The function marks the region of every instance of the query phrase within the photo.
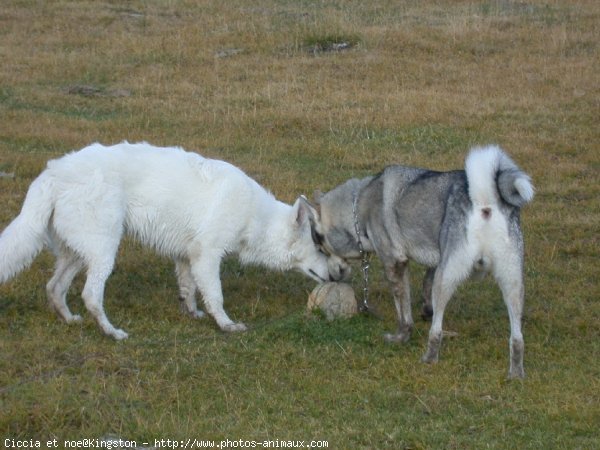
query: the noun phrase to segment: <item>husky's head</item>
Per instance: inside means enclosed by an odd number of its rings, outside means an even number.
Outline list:
[[[292,215],[294,235],[291,245],[293,259],[292,263],[293,267],[319,282],[334,281],[346,279],[350,272],[350,268],[343,259],[330,252],[322,244],[322,238],[317,229],[319,219],[317,210],[303,197],[299,197],[293,206]]]
[[[319,191],[314,192],[314,207],[317,212],[318,221],[313,228],[319,245],[325,253],[337,255],[344,260],[360,258],[360,252],[356,237],[355,222],[352,209],[353,193],[357,191],[360,185],[364,180],[351,179],[324,194]],[[366,244],[367,238],[362,244]]]

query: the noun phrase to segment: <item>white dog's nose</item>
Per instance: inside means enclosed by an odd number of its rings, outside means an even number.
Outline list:
[[[340,258],[334,257],[336,258],[330,258],[329,264],[329,275],[330,281],[343,281],[348,279],[351,272],[351,268],[345,261]]]

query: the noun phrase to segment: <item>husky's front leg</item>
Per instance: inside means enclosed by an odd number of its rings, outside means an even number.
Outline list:
[[[397,312],[398,325],[396,334],[385,334],[385,340],[392,343],[401,342],[407,342],[410,338],[413,326],[413,321],[411,309],[411,304],[410,289],[408,273],[408,261],[396,261],[392,264],[388,264],[384,263],[386,276],[391,285],[395,304]]]
[[[433,281],[436,269],[437,268],[428,268],[424,276],[422,286],[422,302],[421,317],[425,320],[431,320],[433,314],[432,299],[432,291]]]
[[[223,305],[223,297],[220,278],[220,270],[221,254],[210,254],[207,252],[202,252],[201,256],[197,259],[191,262],[191,273],[196,284],[202,295],[206,310],[214,319],[222,331],[231,332],[245,331],[248,328],[242,323],[234,323],[228,316],[224,310]]]

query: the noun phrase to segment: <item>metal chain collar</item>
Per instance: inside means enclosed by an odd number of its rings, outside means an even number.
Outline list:
[[[369,295],[369,278],[370,256],[364,249],[361,238],[357,211],[358,207],[358,191],[353,194],[352,210],[354,222],[354,226],[361,259],[361,267],[363,275],[363,298],[362,305],[358,308],[362,312],[368,312],[370,308],[368,303]]]

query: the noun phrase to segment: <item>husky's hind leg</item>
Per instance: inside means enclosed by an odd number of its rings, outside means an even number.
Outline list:
[[[82,321],[81,316],[72,314],[68,307],[66,300],[67,293],[72,281],[77,274],[83,267],[83,262],[73,253],[68,250],[63,248],[56,252],[57,256],[56,266],[54,274],[47,284],[46,289],[50,306],[56,311],[63,320],[68,323]]]
[[[179,287],[180,303],[181,311],[186,314],[190,315],[195,318],[201,318],[205,315],[203,311],[197,308],[196,293],[197,288],[192,275],[189,261],[181,259],[177,259],[176,262],[176,271]]]
[[[227,332],[244,331],[248,328],[242,323],[236,323],[231,320],[226,313],[223,307],[223,297],[220,278],[220,269],[221,255],[217,253],[211,254],[203,251],[201,256],[192,262],[191,267],[191,272],[196,284],[202,295],[206,310],[214,319],[222,330]]]
[[[435,271],[432,288],[432,298],[433,316],[428,339],[428,347],[426,353],[422,356],[422,361],[428,363],[434,363],[438,361],[443,332],[442,326],[445,309],[454,292],[459,284],[469,276],[473,262],[473,258],[466,253],[457,251],[445,258]]]
[[[510,360],[508,379],[520,378],[524,378],[525,374],[523,366],[524,346],[524,342],[521,327],[521,323],[524,300],[524,290],[522,270],[522,259],[515,254],[513,258],[507,257],[506,253],[501,261],[495,261],[494,270],[494,276],[498,283],[502,292],[504,301],[507,307],[510,323],[511,334],[509,344]]]
[[[385,270],[386,276],[391,284],[397,315],[398,324],[396,334],[386,334],[384,338],[388,342],[407,342],[410,338],[413,326],[414,325],[412,316],[409,278],[408,273],[408,261],[396,261],[392,264],[385,264]]]
[[[432,324],[429,332],[428,343],[428,347],[426,353],[422,356],[422,361],[428,363],[434,363],[438,361],[439,357],[439,352],[442,340],[443,331],[442,327],[444,312],[447,305],[460,280],[449,278],[444,279],[444,275],[438,269],[434,278],[432,290],[432,299],[433,313]]]

